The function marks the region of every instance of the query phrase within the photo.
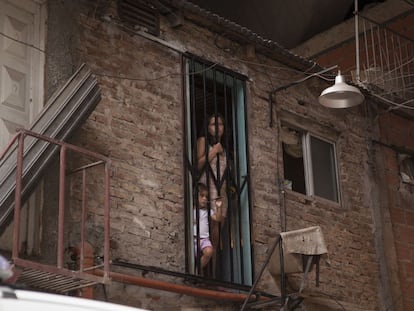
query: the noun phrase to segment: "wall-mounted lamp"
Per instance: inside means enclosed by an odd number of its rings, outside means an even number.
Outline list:
[[[352,107],[363,103],[364,97],[358,88],[350,85],[346,84],[344,78],[339,71],[335,79],[335,83],[333,86],[329,87],[322,92],[318,99],[320,104],[326,107],[333,108],[345,108]],[[273,95],[277,92],[288,88],[294,85],[298,84],[307,80],[312,77],[317,76],[337,68],[338,66],[336,65],[329,68],[324,69],[318,72],[312,74],[302,79],[293,82],[283,86],[277,88],[269,93],[270,115],[270,122],[269,126],[273,128]]]
[[[326,107],[333,108],[347,108],[355,106],[360,104],[364,101],[364,97],[358,88],[347,84],[345,82],[344,76],[341,75],[340,70],[335,79],[335,83],[333,86],[329,87],[322,92],[318,99],[320,104]]]

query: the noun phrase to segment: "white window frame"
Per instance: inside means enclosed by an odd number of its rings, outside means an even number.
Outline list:
[[[339,187],[338,168],[337,163],[336,148],[336,144],[333,142],[313,134],[309,132],[307,132],[302,135],[304,150],[304,157],[305,179],[306,189],[308,195],[318,196],[315,192],[315,181],[314,166],[312,160],[312,155],[311,150],[312,146],[311,139],[313,137],[332,146],[333,158],[333,172],[334,176],[330,176],[333,178],[335,184],[333,185],[337,194],[333,193],[334,197],[335,195],[337,199],[332,201],[340,202]],[[332,200],[327,198],[325,199]]]
[[[306,130],[297,128],[297,127],[286,125],[289,128],[296,131],[301,135],[302,147],[303,164],[305,189],[305,195],[318,197],[335,202],[340,203],[340,188],[338,170],[338,166],[336,146],[335,142],[310,132]],[[331,176],[334,184],[332,188],[333,188],[333,192],[331,193],[331,197],[327,197],[317,194],[315,190],[315,183],[318,181],[315,181],[315,176],[314,167],[312,159],[312,144],[311,139],[313,138],[317,139],[328,144],[332,147],[332,169]],[[288,168],[284,167],[284,173]]]

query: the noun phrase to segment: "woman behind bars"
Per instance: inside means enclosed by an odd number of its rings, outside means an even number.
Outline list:
[[[215,202],[216,199],[221,198],[222,206],[221,211],[221,215],[217,215],[221,221],[210,221],[211,240],[214,251],[212,263],[213,263],[213,275],[215,274],[216,258],[215,254],[220,240],[220,229],[224,223],[227,211],[226,175],[228,170],[227,163],[227,155],[222,141],[224,134],[224,118],[219,114],[212,114],[207,120],[206,128],[203,129],[206,135],[199,137],[197,141],[197,166],[201,174],[200,182],[208,185],[211,215],[214,216],[217,212]]]

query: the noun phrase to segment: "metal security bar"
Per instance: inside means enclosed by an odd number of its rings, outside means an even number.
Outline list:
[[[187,263],[190,272],[219,280],[241,284],[251,284],[252,277],[250,231],[250,207],[248,188],[247,151],[245,110],[244,93],[244,78],[215,65],[206,63],[194,58],[185,58],[187,106],[186,113],[186,130],[187,142],[185,158],[186,168],[187,253],[191,256]],[[200,248],[203,244],[200,238],[200,221],[202,213],[198,201],[198,192],[197,187],[200,182],[208,188],[208,207],[209,235],[212,245],[213,253],[207,266],[203,270],[202,263],[202,253]]]

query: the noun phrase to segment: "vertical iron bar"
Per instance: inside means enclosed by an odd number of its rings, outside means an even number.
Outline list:
[[[185,90],[183,98],[185,99],[185,105],[184,109],[186,118],[185,127],[185,151],[186,155],[185,160],[185,173],[184,178],[186,187],[185,188],[185,207],[186,211],[185,222],[186,254],[185,258],[186,264],[186,270],[194,274],[197,266],[197,257],[195,257],[194,240],[198,233],[194,231],[194,187],[198,181],[199,173],[198,166],[197,143],[197,121],[195,97],[195,71],[194,58],[188,58],[183,56],[182,61],[183,71],[187,74],[183,75]],[[190,135],[190,145],[188,145],[188,135]],[[188,92],[189,98],[187,98],[187,90]],[[188,178],[190,174],[192,178]],[[190,120],[187,119],[188,116]]]
[[[66,158],[66,145],[62,145],[60,152],[60,164],[59,187],[59,203],[58,226],[58,234],[57,257],[57,268],[63,268],[64,252],[64,220],[65,198],[65,180]]]
[[[194,172],[191,168],[193,167],[194,163],[189,160],[189,154],[191,154],[191,147],[193,144],[188,145],[187,137],[188,133],[188,120],[187,116],[189,104],[187,96],[187,91],[189,90],[190,72],[188,64],[188,59],[182,54],[180,60],[181,61],[182,81],[182,90],[181,88],[183,103],[184,101],[183,109],[184,121],[184,133],[183,137],[184,147],[185,152],[184,153],[184,206],[185,210],[184,219],[185,245],[185,268],[187,273],[190,268],[191,258],[188,254],[190,253],[189,247],[191,247],[190,241],[193,241],[193,236],[190,225],[192,224],[189,215],[189,202],[192,201],[188,198],[191,187],[189,183],[189,171]],[[193,138],[191,135],[191,142]]]
[[[200,211],[198,201],[198,188],[196,185],[195,190],[193,196],[193,201],[195,205],[196,219],[196,240],[197,244],[195,249],[194,254],[196,254],[196,268],[195,272],[200,275],[202,274],[201,267],[201,253],[202,255],[201,249],[200,228]],[[193,209],[193,213],[194,215],[194,211]],[[210,202],[207,203],[210,204]]]
[[[242,233],[243,229],[241,219],[242,221],[242,215],[240,199],[241,190],[240,183],[241,182],[240,169],[239,153],[235,152],[234,162],[235,168],[234,167],[235,175],[235,180],[237,180],[236,185],[236,190],[238,206],[237,207],[239,212],[238,215],[238,233],[237,231],[238,236],[240,253],[239,255],[240,261],[240,271],[242,283],[244,283],[245,278],[244,274],[243,255],[242,257],[243,251],[243,237]],[[239,121],[238,118],[238,112],[236,87],[237,83],[235,77],[233,77],[232,82],[232,86],[231,90],[232,94],[232,106],[234,110],[233,112],[234,118],[234,123],[236,124],[235,128],[238,128]],[[238,151],[240,143],[239,138],[239,133],[237,129],[234,134],[235,140],[234,144],[235,146],[235,150]],[[246,133],[245,129],[242,130]]]
[[[205,152],[204,157],[205,155],[205,160],[203,168],[202,168],[204,172],[201,174],[205,174],[206,181],[206,185],[208,189],[208,197],[209,205],[208,214],[208,218],[211,219],[211,214],[210,203],[212,199],[210,191],[210,179],[211,177],[209,173],[209,167],[210,167],[208,159],[209,147],[208,136],[209,116],[207,113],[207,103],[206,68],[206,64],[203,63],[202,66],[203,70],[202,71],[202,75],[203,97],[203,132],[205,139],[205,144],[204,148]],[[210,271],[212,271],[213,277],[215,277],[216,271],[213,271],[215,265],[211,265]],[[212,234],[210,230],[209,235],[211,239]],[[213,247],[217,247],[214,244]],[[216,249],[213,250],[216,252]],[[211,223],[210,226],[211,229]],[[217,255],[212,255],[215,256]]]
[[[201,257],[199,252],[201,247],[200,240],[200,227],[199,218],[200,220],[198,201],[198,191],[197,183],[194,183],[194,187],[190,195],[191,195],[193,199],[193,205],[191,208],[191,217],[194,222],[194,207],[195,205],[196,219],[196,237],[197,241],[196,250],[191,255],[198,254],[195,258],[195,272],[201,273]],[[191,89],[191,93],[192,99],[190,100],[191,104],[192,112],[192,123],[193,127],[191,133],[194,138],[195,154],[196,162],[196,166],[194,171],[198,174],[199,170],[198,165],[198,156],[197,135],[193,135],[193,133],[197,133],[196,106],[196,96],[195,73],[196,72],[195,65],[195,61],[193,57],[191,60],[191,73],[192,71],[191,80],[192,85]],[[192,242],[193,248],[194,246],[194,242]],[[194,239],[194,236],[191,238]]]
[[[230,152],[228,152],[230,149],[229,134],[230,130],[228,125],[231,124],[231,129],[235,128],[233,125],[235,121],[230,116],[230,123],[229,120],[229,104],[227,100],[227,76],[225,72],[223,72],[223,81],[224,103],[225,104],[224,108],[225,115],[224,113],[226,127],[225,130],[225,134],[227,153],[227,161],[226,165],[227,169],[226,178],[226,187],[228,202],[228,215],[227,220],[229,225],[227,229],[228,238],[228,254],[230,259],[229,261],[230,265],[229,269],[230,273],[230,279],[233,283],[235,278],[234,255],[233,250],[238,248],[234,248],[233,239],[233,228],[233,220],[234,216],[233,212],[231,195],[230,194],[231,178],[230,174],[234,174],[234,166],[231,171],[231,166],[234,164],[235,158],[231,159],[233,161],[230,161]],[[234,116],[234,109],[235,105],[234,98],[234,84],[231,88],[231,101],[230,106]],[[234,150],[237,143],[236,140],[233,144],[233,155],[237,156]],[[234,81],[234,76],[231,80]]]
[[[279,249],[280,259],[280,266],[281,278],[280,283],[281,281],[281,306],[283,307],[285,303],[286,295],[286,281],[285,277],[284,260],[283,243],[281,235],[280,237]]]
[[[247,228],[249,235],[249,240],[247,246],[244,240],[244,245],[249,248],[249,257],[248,262],[250,265],[250,277],[253,277],[255,268],[251,258],[254,258],[254,249],[251,237],[252,237],[251,223],[252,215],[252,205],[250,193],[250,177],[249,164],[248,166],[249,160],[249,155],[248,148],[246,147],[244,156],[246,160],[246,180],[245,180],[247,187],[246,194],[248,199],[247,202],[248,209],[247,213],[249,218],[249,222],[248,223]],[[243,87],[243,105],[244,127],[244,145],[249,147],[248,122],[247,99],[246,83],[244,80]]]
[[[215,120],[215,143],[219,142],[218,141],[218,127],[219,129],[218,120],[218,116],[217,99],[217,95],[216,74],[216,70],[213,70],[213,91],[212,89],[213,95],[214,116]],[[219,154],[217,154],[216,157],[217,159],[216,172],[215,172],[217,177],[214,179],[214,183],[217,191],[218,196],[221,196],[221,185],[220,162]],[[219,242],[221,239],[221,226],[219,226]],[[223,144],[223,141],[219,143]],[[225,122],[225,120],[222,121]]]
[[[197,184],[195,184],[191,195],[193,199],[193,205],[191,210],[192,214],[191,216],[194,222],[194,207],[196,208],[195,213],[196,211],[196,237],[197,241],[196,250],[192,253],[197,255],[195,258],[196,262],[195,263],[195,272],[200,273],[201,271],[201,257],[199,252],[201,247],[200,238],[200,225],[199,220],[200,218],[198,204],[198,195],[196,195],[198,189]],[[195,108],[196,106],[196,98],[195,73],[192,76],[192,107]],[[197,133],[196,116],[196,112],[193,108],[193,130]],[[198,173],[198,157],[197,142],[196,145],[196,169]],[[191,60],[192,72],[195,72],[195,62],[193,58]],[[197,141],[197,136],[196,139]]]
[[[192,166],[192,172],[197,172],[197,174],[193,175],[193,179],[198,177],[198,165],[197,142],[197,121],[195,87],[195,66],[194,59],[192,58],[189,65],[189,73],[190,75],[188,79],[191,84],[190,89],[190,101],[189,105],[190,109],[191,123],[190,134],[191,132],[192,141],[191,152],[195,151],[195,157],[193,156],[195,163],[191,160]],[[194,185],[194,179],[193,182]]]
[[[109,277],[110,263],[109,253],[110,247],[110,166],[111,166],[110,162],[105,162],[105,187],[104,220],[104,277]]]
[[[21,200],[22,183],[23,163],[24,142],[25,134],[21,132],[19,133],[18,142],[17,164],[16,171],[16,181],[15,198],[14,217],[13,234],[14,236],[12,252],[12,258],[16,260],[19,256],[20,232],[20,222]]]
[[[216,75],[216,71],[214,68],[213,73],[213,91],[212,89],[213,95],[214,116],[215,122],[215,143],[218,143],[218,130],[219,126],[218,123],[218,117],[217,98],[217,94]],[[221,183],[220,160],[219,154],[217,154],[216,157],[217,161],[216,170],[216,179],[215,177],[214,182],[217,192],[218,196],[221,196]],[[219,242],[221,239],[221,226],[219,226]],[[222,140],[220,143],[223,144]],[[225,120],[222,121],[225,123]]]
[[[279,185],[279,193],[280,199],[279,197],[280,203],[280,210],[281,216],[280,214],[281,227],[281,231],[284,232],[286,231],[286,214],[285,195],[285,188],[282,182],[280,182]],[[282,142],[279,143],[282,144]]]
[[[80,265],[79,270],[83,272],[84,256],[85,237],[85,233],[86,213],[86,170],[82,168],[82,206],[81,227],[81,239],[80,258],[80,262],[79,260]]]

